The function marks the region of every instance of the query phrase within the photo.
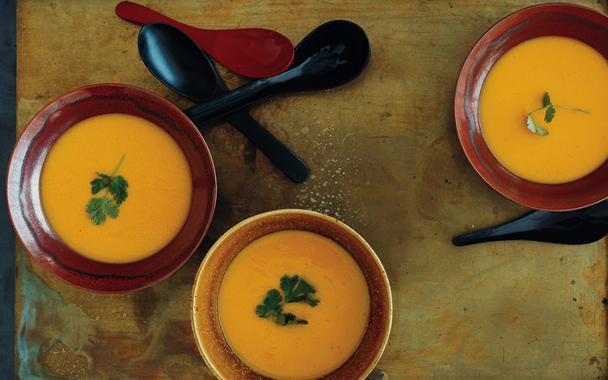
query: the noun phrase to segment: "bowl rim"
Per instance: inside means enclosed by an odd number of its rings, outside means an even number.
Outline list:
[[[542,184],[524,179],[514,174],[504,167],[490,152],[481,134],[477,112],[479,103],[469,104],[478,101],[479,93],[486,76],[493,65],[510,47],[503,51],[498,46],[516,35],[522,41],[516,42],[512,46],[537,36],[560,35],[581,40],[577,36],[560,34],[555,30],[541,32],[539,35],[523,36],[516,34],[521,30],[535,24],[548,23],[551,17],[558,17],[586,25],[608,35],[608,16],[591,8],[581,5],[562,3],[544,3],[523,8],[504,17],[484,32],[471,49],[466,58],[459,73],[454,98],[454,117],[457,136],[466,158],[477,174],[494,190],[506,198],[518,204],[534,209],[546,211],[569,211],[593,205],[608,198],[608,187],[599,190],[589,184],[605,183],[599,174],[600,171],[608,171],[608,159],[592,173],[577,180],[560,184]],[[482,57],[488,57],[492,62],[483,66]],[[470,83],[470,75],[478,76],[474,84]],[[602,54],[608,59],[606,48]]]
[[[192,289],[190,311],[192,330],[197,347],[206,364],[219,379],[224,379],[222,367],[215,362],[199,338],[197,323],[198,319],[205,319],[209,312],[200,313],[196,306],[197,294],[205,291],[203,279],[205,272],[212,270],[210,262],[214,259],[219,247],[235,233],[242,228],[268,218],[285,215],[302,215],[320,219],[324,222],[333,224],[344,230],[360,244],[364,247],[369,256],[381,274],[383,286],[385,290],[387,312],[384,319],[387,328],[383,332],[379,349],[366,367],[365,372],[360,379],[362,380],[375,368],[386,348],[392,327],[393,309],[392,292],[388,276],[378,256],[369,244],[354,229],[337,219],[316,211],[287,208],[264,212],[250,217],[234,225],[219,238],[208,251],[197,271]],[[278,230],[264,233],[249,241],[247,245],[256,239],[269,233],[285,230],[286,229],[276,229]],[[219,326],[219,318],[216,314],[216,329],[222,330]],[[224,337],[220,334],[224,345],[230,349]],[[260,379],[269,379],[262,375],[254,374]],[[242,363],[236,355],[232,353],[238,362]],[[221,279],[216,290],[219,291]],[[212,311],[216,313],[217,304]],[[226,264],[229,266],[234,257]],[[329,374],[320,379],[333,375]],[[225,276],[223,272],[220,277]],[[246,367],[245,363],[241,364]]]
[[[217,181],[214,163],[206,143],[196,126],[172,103],[151,91],[131,85],[114,83],[101,83],[76,88],[61,95],[48,103],[30,119],[17,140],[10,157],[6,178],[6,191],[8,210],[12,225],[23,247],[35,261],[49,273],[69,284],[78,288],[100,293],[124,293],[151,286],[167,278],[183,266],[197,250],[208,230],[215,211],[217,195]],[[192,167],[193,189],[200,193],[196,199],[194,191],[189,213],[183,227],[173,240],[157,253],[138,261],[121,264],[102,263],[82,256],[63,243],[48,224],[39,199],[33,190],[39,185],[27,185],[39,181],[42,164],[56,139],[79,121],[99,114],[116,113],[125,113],[143,117],[146,112],[159,114],[158,118],[171,121],[172,126],[156,124],[175,139],[179,133],[185,136],[177,142],[183,151],[185,140],[190,156],[195,152],[201,152],[201,157],[191,157],[185,153],[190,166],[195,161],[203,164],[199,174],[207,183],[203,184],[201,179],[195,179]],[[124,100],[130,108],[139,108],[135,113],[114,111],[74,116],[61,126],[61,131],[51,133],[46,123],[51,119],[70,107],[83,107],[96,101],[103,101],[119,103]],[[158,253],[169,252],[169,248],[177,248],[164,258]],[[199,203],[204,204],[205,210],[193,210]],[[36,155],[31,154],[36,148],[35,144],[41,144],[42,149],[36,151]],[[196,223],[196,231],[189,225],[189,221]],[[201,212],[202,216],[193,217],[195,211]],[[52,251],[50,246],[61,251]],[[27,158],[35,155],[40,158]]]

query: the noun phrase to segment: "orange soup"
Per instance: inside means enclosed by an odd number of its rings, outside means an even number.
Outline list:
[[[221,284],[218,305],[220,324],[226,339],[235,354],[254,371],[274,379],[316,379],[332,372],[346,362],[359,346],[367,327],[370,309],[370,299],[365,279],[359,267],[350,254],[331,239],[307,231],[280,231],[259,238],[242,250],[228,268]],[[299,319],[307,320],[308,324],[280,325],[270,318],[264,318],[256,314],[256,307],[261,304],[268,291],[274,289],[281,291],[280,280],[283,276],[296,276],[304,280],[315,289],[314,298],[319,301],[315,307],[303,302],[286,303],[283,308],[283,313],[292,313]]]
[[[604,104],[608,98],[608,61],[594,49],[580,41],[563,37],[539,37],[524,42],[507,51],[491,69],[482,87],[479,104],[480,122],[484,138],[495,157],[512,173],[534,182],[552,184],[569,182],[580,178],[592,172],[608,159],[608,107]],[[545,92],[549,93],[552,104],[586,110],[588,113],[556,107],[554,119],[549,123],[544,122],[545,109],[532,114],[533,122],[550,133],[545,136],[533,133],[528,129],[526,120],[529,113],[543,106],[543,96]]]
[[[73,126],[60,137],[51,149],[42,169],[40,187],[43,209],[50,226],[65,243],[81,255],[98,261],[112,263],[123,263],[136,261],[152,255],[171,241],[182,227],[189,211],[192,191],[192,180],[187,160],[176,142],[163,130],[155,124],[141,118],[124,114],[107,114],[87,119]],[[128,185],[126,199],[119,205],[117,218],[107,217],[104,223],[95,225],[86,209],[91,198],[112,197],[106,188],[93,195],[91,181],[101,177],[97,173],[112,176],[116,170],[115,177],[122,176]]]

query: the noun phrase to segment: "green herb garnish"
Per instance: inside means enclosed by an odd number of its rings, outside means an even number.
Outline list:
[[[283,313],[283,306],[288,303],[297,302],[302,302],[314,307],[318,304],[319,300],[313,299],[312,296],[315,292],[314,288],[304,280],[299,278],[296,274],[293,278],[286,275],[280,279],[280,287],[285,296],[284,302],[280,291],[273,289],[268,291],[261,304],[257,305],[256,309],[256,313],[259,317],[274,320],[274,322],[282,326],[294,324],[308,324],[307,320],[298,320],[293,313]]]
[[[547,124],[551,122],[555,116],[556,108],[562,108],[577,111],[583,112],[589,114],[589,112],[584,110],[570,107],[555,105],[551,103],[550,97],[548,92],[545,92],[543,98],[543,107],[537,109],[529,113],[527,117],[527,124],[528,128],[531,132],[536,133],[542,136],[545,136],[549,134],[547,130],[536,125],[532,119],[531,115],[537,111],[546,110],[545,113],[544,120]]]
[[[91,219],[95,225],[99,225],[105,222],[107,216],[114,219],[118,217],[119,212],[118,208],[126,199],[128,195],[127,189],[129,183],[121,176],[115,176],[121,166],[125,156],[123,155],[114,173],[110,176],[96,172],[99,177],[90,182],[92,186],[91,193],[94,195],[105,189],[107,190],[102,197],[97,197],[91,198],[87,204],[85,209]],[[111,199],[108,195],[112,195]]]

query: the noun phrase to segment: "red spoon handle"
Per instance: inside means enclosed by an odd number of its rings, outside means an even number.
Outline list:
[[[195,28],[177,21],[151,9],[141,5],[127,1],[121,1],[116,7],[115,11],[118,16],[123,19],[132,22],[144,25],[149,23],[158,22],[162,22],[177,27],[188,34],[188,33],[199,30],[199,28]]]

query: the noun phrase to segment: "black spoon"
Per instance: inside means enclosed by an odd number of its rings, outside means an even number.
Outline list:
[[[359,26],[351,22],[342,20],[336,20],[323,24],[317,28],[301,41],[295,49],[294,60],[291,67],[283,73],[274,77],[254,80],[234,90],[186,110],[184,112],[195,124],[201,125],[211,121],[235,110],[246,106],[254,102],[272,96],[292,92],[308,91],[328,89],[342,85],[357,77],[366,67],[370,57],[371,49],[367,35]]]
[[[143,27],[139,33],[138,44],[140,55],[144,63],[151,73],[169,88],[184,97],[197,103],[201,103],[216,94],[228,93],[228,89],[218,74],[208,57],[189,36],[177,28],[163,23],[151,23]],[[224,118],[248,138],[282,171],[295,182],[300,183],[305,181],[310,173],[308,166],[294,153],[251,117],[246,110],[239,110],[233,113],[225,115]]]
[[[576,210],[559,212],[535,211],[519,219],[501,226],[462,235],[453,239],[453,245],[462,246],[485,242],[511,240],[526,240],[574,245],[592,243],[604,237],[608,232],[608,201],[603,201],[592,206]]]

